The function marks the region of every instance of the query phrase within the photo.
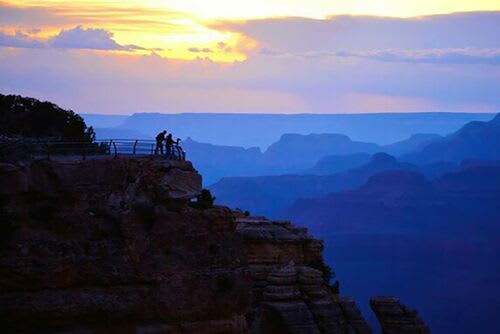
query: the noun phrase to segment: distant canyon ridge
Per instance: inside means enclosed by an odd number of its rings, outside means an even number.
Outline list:
[[[87,124],[96,128],[98,138],[113,138],[136,139],[154,138],[157,133],[165,129],[181,139],[190,138],[198,142],[247,148],[257,147],[264,151],[284,134],[336,133],[345,135],[356,141],[369,142],[385,145],[403,140],[417,133],[431,133],[441,135],[446,135],[458,129],[465,124],[472,121],[488,121],[494,117],[495,113],[441,113],[432,112],[428,113],[388,113],[366,114],[253,114],[197,113],[166,114],[158,113],[139,113],[128,116],[124,115],[113,115],[81,114]]]
[[[380,152],[384,152],[398,157],[411,152],[434,139],[438,139],[451,133],[471,121],[490,121],[495,114],[447,113],[417,113],[317,115],[206,114],[163,114],[145,113],[128,116],[96,115],[83,115],[86,122],[94,127],[98,139],[136,139],[153,138],[160,131],[164,129],[183,140],[182,144],[188,153],[188,158],[194,162],[204,177],[204,185],[210,185],[225,177],[234,177],[291,174],[327,174],[353,168],[367,162],[370,155]],[[332,171],[327,165],[337,167]]]

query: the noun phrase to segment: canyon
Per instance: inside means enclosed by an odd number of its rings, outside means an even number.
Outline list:
[[[218,205],[207,205],[201,202],[202,178],[190,162],[165,160],[161,158],[108,157],[84,160],[25,160],[0,163],[0,218],[1,223],[0,258],[0,328],[6,332],[27,333],[340,333],[368,333],[372,332],[353,300],[338,294],[330,284],[331,271],[323,262],[323,241],[316,239],[304,228],[285,222],[256,217]],[[393,297],[373,297],[370,302],[384,333],[429,333],[429,329],[415,312]]]

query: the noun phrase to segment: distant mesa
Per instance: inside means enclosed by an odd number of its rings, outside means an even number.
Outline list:
[[[272,217],[279,217],[282,212],[299,198],[324,196],[332,192],[336,192],[354,188],[361,186],[373,175],[381,171],[390,170],[423,171],[433,173],[439,172],[439,168],[432,166],[420,167],[412,164],[401,162],[394,157],[385,153],[377,153],[371,157],[367,163],[347,171],[325,175],[289,175],[224,178],[210,187],[220,201],[232,207],[244,207],[252,212]],[[446,165],[441,168],[446,170],[450,166]]]
[[[311,174],[324,175],[342,172],[362,166],[364,164],[369,162],[371,157],[369,153],[355,153],[353,154],[333,154],[327,155],[319,159],[313,168],[304,170],[302,174]],[[411,152],[443,137],[434,134],[415,134],[406,139],[389,145],[381,146],[377,149],[377,151],[397,157]]]
[[[347,136],[339,134],[312,134],[308,135],[292,134],[284,134],[279,141],[271,145],[264,154],[266,164],[273,164],[280,167],[285,170],[295,168],[308,168],[312,166],[321,158],[327,155],[336,154],[373,153],[379,151],[379,146],[372,143],[353,141]]]
[[[113,139],[150,139],[152,138],[134,129],[118,128],[95,128],[96,135],[96,139],[100,140]]]
[[[392,191],[401,192],[409,192],[420,193],[430,191],[432,190],[431,184],[425,177],[425,176],[417,172],[400,170],[396,170],[394,171],[384,171],[376,174],[370,177],[365,185],[359,188],[361,190],[372,195],[377,194],[387,194]]]
[[[441,135],[455,130],[470,120],[485,120],[494,116],[492,114],[435,113],[359,115],[268,115],[246,114],[175,114],[141,113],[130,116],[102,117],[87,114],[85,118],[104,125],[97,130],[97,137],[102,139],[106,137],[124,137],[153,138],[158,131],[165,129],[180,138],[193,138],[184,140],[183,145],[187,147],[189,159],[193,161],[204,177],[205,186],[212,185],[224,177],[236,177],[293,174],[302,174],[327,175],[346,171],[360,167],[368,162],[371,155],[378,152],[384,152],[398,158],[405,155],[405,161],[421,165],[419,160],[406,160],[406,157],[434,142],[442,140]],[[431,169],[435,177],[447,168],[442,161],[430,160],[432,164],[442,164]],[[407,137],[389,145],[376,144],[369,141],[384,143]],[[459,161],[444,161],[448,164],[457,164]]]
[[[400,156],[412,152],[425,146],[435,141],[443,138],[442,136],[435,134],[425,134],[420,133],[412,135],[407,139],[388,145],[383,146],[383,151],[396,156]]]
[[[414,135],[403,143],[416,148],[414,152],[398,158],[387,153],[387,147],[396,147],[392,145],[383,147],[350,141],[347,137],[336,135],[285,135],[264,154],[270,161],[280,161],[284,166],[292,159],[299,159],[302,154],[311,159],[334,149],[334,143],[339,146],[337,153],[347,147],[355,151],[359,149],[376,150],[372,156],[366,153],[328,154],[320,158],[313,168],[289,171],[289,175],[225,178],[210,187],[220,200],[231,206],[238,207],[245,207],[255,213],[277,217],[298,198],[317,197],[362,186],[373,175],[382,171],[397,170],[419,172],[431,179],[453,170],[464,160],[500,160],[500,116],[496,116],[492,121],[468,123],[458,131],[446,137],[428,134]],[[291,158],[284,152],[300,152],[299,156]],[[322,145],[329,148],[324,151],[315,150],[315,145]],[[396,145],[401,153],[401,143]]]
[[[484,233],[488,231],[500,232],[499,227],[495,225],[500,216],[496,208],[500,193],[500,163],[477,163],[443,175],[435,180],[428,180],[420,173],[409,171],[385,171],[370,177],[366,184],[352,190],[334,193],[320,197],[299,199],[287,210],[285,216],[303,224],[307,221],[307,226],[316,232],[326,229],[340,232],[373,233],[399,233],[412,231],[421,234],[428,233],[435,236],[440,234],[451,235],[462,235],[473,229],[475,233]]]
[[[378,153],[377,153],[372,156],[371,161],[374,163],[396,163],[397,161],[398,160],[394,157],[386,153],[382,152]]]
[[[380,147],[375,144],[352,141],[348,136],[333,134],[313,134],[309,135],[291,134],[285,134],[275,143],[270,146],[263,154],[257,146],[249,148],[201,143],[189,138],[183,141],[183,145],[189,153],[189,157],[204,175],[204,183],[208,185],[212,184],[224,177],[232,177],[310,173],[309,169],[317,163],[320,159],[329,154],[337,154],[346,156],[345,164],[349,167],[364,162],[363,156],[367,156],[365,152],[377,152]],[[350,161],[349,155],[353,155],[355,161]]]
[[[496,124],[499,125],[500,125],[500,114],[499,112],[491,122]]]
[[[431,163],[444,161],[455,162],[459,162],[466,159],[493,160],[500,159],[500,114],[488,122],[480,122],[476,121],[468,123],[459,130],[441,139],[435,141],[414,152],[402,157],[406,161],[417,163]]]
[[[258,148],[248,148],[225,146],[197,142],[189,137],[181,143],[188,155],[189,160],[193,161],[197,169],[202,173],[204,184],[212,184],[225,176],[252,175],[259,175],[260,169],[256,167],[262,158],[262,154]]]
[[[299,115],[277,114],[244,114],[198,113],[165,114],[157,113],[137,113],[130,116],[111,116],[83,115],[87,123],[97,128],[117,127],[127,129],[134,129],[148,136],[152,137],[165,128],[170,132],[176,133],[180,138],[191,137],[197,141],[219,145],[226,145],[244,147],[259,147],[263,150],[279,140],[282,135],[287,133],[307,135],[313,133],[332,133],[343,134],[354,140],[382,145],[386,145],[401,141],[405,142],[410,135],[421,133],[445,135],[454,131],[470,121],[485,121],[495,117],[494,113],[393,113],[371,114],[303,114]],[[397,146],[386,152],[394,155],[405,154],[413,149],[408,144],[419,138],[415,138],[403,146],[410,147],[401,149]]]
[[[313,168],[304,170],[303,174],[326,175],[346,171],[360,166],[366,163],[370,160],[371,155],[367,153],[357,153],[355,154],[333,155],[327,155],[322,158],[315,164]]]

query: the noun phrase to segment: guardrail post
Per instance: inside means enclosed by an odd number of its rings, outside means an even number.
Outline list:
[[[138,140],[135,140],[133,147],[133,155],[135,158],[136,154],[136,147],[138,143]]]
[[[114,150],[114,157],[117,158],[117,149],[116,145],[114,141],[112,141],[113,146]]]

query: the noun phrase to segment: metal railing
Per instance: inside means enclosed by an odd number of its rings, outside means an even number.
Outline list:
[[[141,140],[119,139],[110,140],[98,141],[103,143],[107,143],[110,147],[112,154],[117,155],[147,156],[150,155],[162,155],[167,158],[177,160],[185,160],[186,154],[182,147],[178,144],[174,144],[169,147],[165,145],[161,148],[157,148],[156,141],[152,140]]]
[[[156,147],[156,141],[152,140],[108,139],[110,140],[98,140],[92,143],[86,142],[81,142],[26,140],[6,141],[0,143],[0,156],[28,155],[33,158],[45,158],[50,159],[54,157],[65,158],[76,157],[84,160],[89,157],[110,156],[130,156],[134,157],[158,155],[167,159],[184,161],[187,155],[180,145],[174,144],[169,147],[164,146],[160,149]]]

